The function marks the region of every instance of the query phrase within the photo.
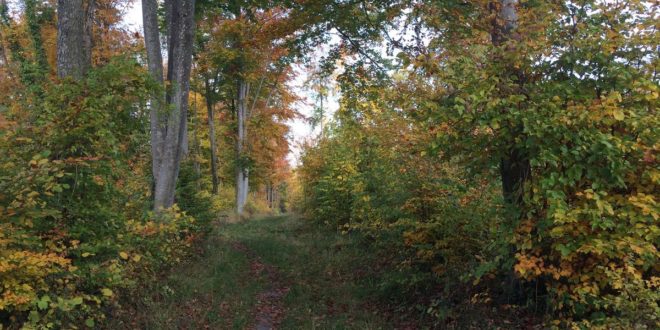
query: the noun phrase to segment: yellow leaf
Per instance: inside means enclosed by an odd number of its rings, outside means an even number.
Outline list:
[[[141,256],[139,255],[134,255],[132,259],[133,261],[138,262],[141,260]]]
[[[644,253],[645,251],[642,247],[632,244],[631,243],[630,247],[636,254],[640,255]]]
[[[127,260],[129,256],[128,255],[126,252],[123,251],[119,253],[120,257],[125,260]]]
[[[102,290],[101,288],[101,291],[103,295],[104,296],[109,297],[113,296],[113,291],[107,288],[103,288]]]

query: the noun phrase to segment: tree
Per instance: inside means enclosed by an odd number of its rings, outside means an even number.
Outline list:
[[[68,77],[69,76],[77,80],[81,79],[91,66],[91,57],[92,39],[91,35],[93,10],[95,0],[58,0],[58,5],[57,9],[58,15],[57,59],[57,73],[60,78]]]
[[[5,42],[4,30],[9,27],[9,23],[8,8],[6,0],[0,0],[0,27],[2,27],[0,30],[0,67],[6,71],[7,76],[12,77],[11,70],[7,67],[9,67],[10,63],[7,46]]]
[[[504,199],[509,203],[519,207],[522,201],[524,184],[531,174],[531,170],[529,161],[523,150],[515,145],[515,140],[520,137],[524,128],[521,123],[509,123],[514,129],[509,143],[510,147],[505,152],[500,162],[500,172]],[[496,2],[492,2],[490,5],[494,13],[493,28],[491,35],[492,42],[495,47],[506,47],[501,51],[508,52],[516,52],[516,47],[507,43],[514,43],[518,40],[515,30],[518,24],[517,9],[518,0],[503,0]],[[520,93],[524,84],[524,76],[521,70],[517,70],[514,64],[509,62],[503,65],[507,69],[504,73],[505,76],[514,77],[517,90],[513,93]],[[501,55],[496,57],[495,61],[506,61],[505,56]],[[507,95],[501,95],[501,97],[506,99]],[[506,89],[502,92],[506,93]]]
[[[152,168],[154,179],[154,209],[170,208],[174,203],[176,183],[187,134],[187,121],[188,97],[190,86],[189,82],[192,58],[193,40],[195,25],[194,14],[195,0],[179,0],[167,1],[165,5],[167,30],[168,64],[166,86],[163,86],[162,67],[162,57],[159,38],[157,13],[158,7],[156,0],[146,0],[142,2],[145,40],[149,70],[152,76],[166,91],[164,96],[160,93],[155,93],[152,98],[151,117]]]
[[[25,14],[29,32],[35,54],[38,69],[40,72],[42,80],[45,77],[49,70],[49,68],[41,35],[41,20],[37,12],[37,1],[33,0],[25,0]]]
[[[215,118],[214,111],[215,102],[214,101],[214,96],[215,82],[217,82],[217,75],[213,83],[207,77],[204,80],[208,121],[208,125],[210,145],[212,188],[212,193],[217,195],[219,191],[218,162],[217,152],[216,133],[214,119]]]
[[[236,169],[237,173],[236,180],[236,202],[237,214],[241,215],[243,213],[243,209],[247,201],[247,196],[249,189],[249,168],[247,164],[249,160],[246,156],[247,124],[248,126],[247,101],[246,99],[249,92],[249,85],[244,79],[239,78],[237,82],[237,88],[238,92],[236,100],[237,108],[237,134],[236,145],[237,161],[238,165]]]
[[[209,130],[217,131],[212,125],[216,103],[229,113],[227,127],[231,132],[232,164],[231,175],[235,178],[236,212],[242,214],[250,188],[257,190],[260,184],[267,185],[272,172],[279,166],[278,160],[285,157],[288,143],[284,142],[287,130],[281,128],[284,124],[275,121],[285,120],[294,113],[288,106],[294,100],[283,85],[291,73],[285,70],[291,60],[298,55],[299,37],[296,33],[300,32],[305,23],[300,22],[285,5],[277,5],[251,2],[213,5],[204,8],[200,27],[204,30],[197,35],[199,50],[196,54],[200,63],[196,72],[204,87],[209,117]],[[216,183],[213,155],[216,150],[215,134],[209,133],[211,148],[211,176]],[[225,131],[221,126],[218,131]]]

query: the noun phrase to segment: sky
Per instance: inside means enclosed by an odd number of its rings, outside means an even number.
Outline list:
[[[289,139],[291,150],[287,158],[291,166],[294,167],[298,165],[301,151],[300,145],[302,142],[315,136],[319,133],[318,128],[315,130],[302,118],[298,118],[287,123],[290,128],[290,139]],[[297,78],[290,84],[291,89],[305,101],[296,103],[297,110],[305,117],[311,116],[313,109],[314,99],[309,90],[305,85],[307,77],[302,67],[295,67],[298,74]],[[141,1],[137,0],[129,4],[125,11],[124,15],[123,22],[130,30],[142,33],[142,20]],[[331,96],[324,106],[327,107],[326,112],[330,115],[335,112],[338,107],[338,103],[336,97]],[[319,54],[314,58],[320,58],[326,49],[318,49]]]

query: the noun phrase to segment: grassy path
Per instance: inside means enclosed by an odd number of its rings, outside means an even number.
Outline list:
[[[150,329],[369,329],[389,329],[386,316],[376,308],[374,294],[377,285],[372,275],[375,271],[370,265],[376,265],[376,258],[370,250],[348,235],[341,235],[290,216],[255,219],[239,223],[219,225],[208,241],[201,256],[176,270],[151,297],[146,298],[137,315],[132,321],[132,326]]]

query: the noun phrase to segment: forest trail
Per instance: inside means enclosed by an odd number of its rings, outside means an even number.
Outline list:
[[[377,259],[359,240],[302,220],[292,215],[259,218],[237,223],[225,223],[217,225],[197,258],[180,266],[156,286],[154,292],[145,294],[144,306],[136,306],[130,317],[130,325],[123,322],[122,326],[152,329],[388,329],[388,318],[375,297],[377,285],[373,278],[378,267],[372,267]]]

